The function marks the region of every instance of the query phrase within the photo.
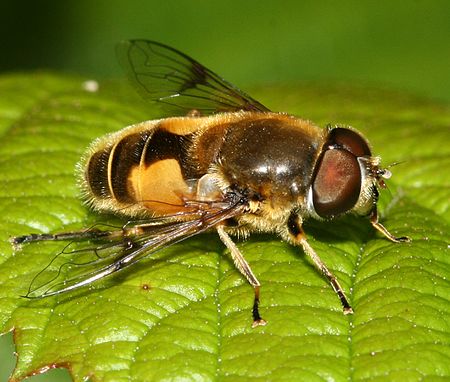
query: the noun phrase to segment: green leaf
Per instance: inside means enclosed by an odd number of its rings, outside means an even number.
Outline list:
[[[211,380],[362,381],[446,380],[450,378],[450,316],[449,195],[450,182],[449,107],[406,95],[364,88],[308,85],[264,88],[254,94],[274,110],[284,110],[324,125],[331,122],[351,125],[364,132],[385,163],[403,162],[392,168],[393,176],[380,202],[383,222],[393,234],[412,236],[412,244],[393,244],[375,233],[366,219],[349,216],[332,222],[309,222],[304,226],[313,247],[342,283],[350,298],[356,314],[344,316],[337,296],[301,251],[269,235],[255,235],[238,245],[261,282],[261,313],[269,325],[251,329],[252,289],[234,267],[216,235],[204,234],[164,250],[116,276],[81,290],[41,300],[22,299],[32,279],[61,249],[61,243],[35,243],[13,253],[8,237],[35,232],[52,232],[80,229],[98,221],[122,223],[117,217],[94,214],[80,200],[73,168],[93,138],[156,115],[123,84],[101,83],[98,91],[88,92],[83,79],[44,73],[0,76],[0,171],[2,182],[0,188],[0,331],[13,330],[18,357],[11,382],[56,367],[68,368],[75,382],[89,377],[97,381]]]

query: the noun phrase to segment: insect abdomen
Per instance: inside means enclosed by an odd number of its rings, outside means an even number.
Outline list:
[[[146,143],[151,135],[149,130],[125,136],[116,143],[109,144],[94,153],[87,164],[85,178],[94,197],[104,199],[114,199],[120,203],[131,203],[135,201],[135,193],[128,183],[128,176],[131,169],[140,164],[142,153]]]
[[[184,180],[193,175],[188,173],[187,166],[182,165],[186,162],[184,144],[190,139],[191,133],[184,134],[177,134],[164,128],[164,124],[159,121],[149,121],[125,129],[117,133],[106,136],[94,142],[82,164],[84,170],[82,183],[87,198],[95,209],[115,211],[120,210],[125,214],[132,215],[140,214],[157,213],[165,214],[173,211],[173,206],[179,209],[182,204],[181,196],[189,192],[189,187]]]

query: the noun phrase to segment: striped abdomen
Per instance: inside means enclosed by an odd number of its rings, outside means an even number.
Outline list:
[[[193,172],[187,157],[187,147],[194,133],[199,127],[199,120],[184,118],[177,118],[177,124],[174,119],[169,119],[144,122],[124,129],[116,133],[100,138],[93,143],[82,163],[83,171],[83,187],[87,198],[94,208],[102,210],[119,211],[128,215],[139,215],[151,213],[164,214],[178,212],[183,204],[183,198],[188,196],[192,192],[186,180],[195,179],[198,175]]]

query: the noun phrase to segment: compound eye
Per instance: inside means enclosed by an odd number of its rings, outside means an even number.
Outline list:
[[[329,143],[334,145],[336,144],[342,148],[352,153],[358,157],[367,156],[371,156],[371,151],[367,143],[361,135],[354,131],[350,129],[346,128],[335,128],[330,131],[328,139]]]
[[[359,165],[355,155],[348,151],[339,149],[328,149],[323,155],[320,162],[312,185],[314,209],[318,215],[325,218],[330,217],[344,213],[353,208],[359,197],[361,186],[361,173]]]

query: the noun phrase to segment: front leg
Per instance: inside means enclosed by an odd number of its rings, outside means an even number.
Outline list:
[[[378,220],[378,215],[376,206],[374,206],[371,212],[370,217],[370,221],[373,227],[383,234],[385,237],[391,241],[396,243],[411,242],[410,238],[406,236],[401,237],[397,237],[390,233]]]

